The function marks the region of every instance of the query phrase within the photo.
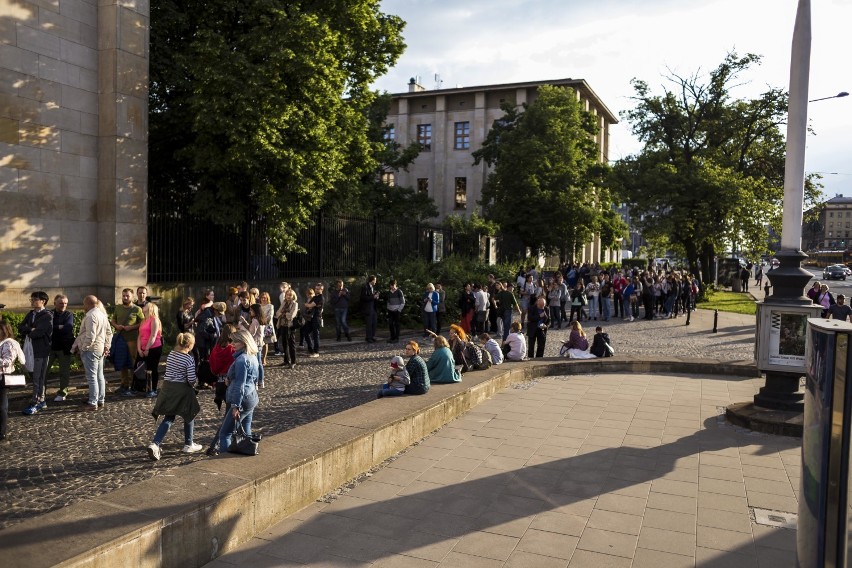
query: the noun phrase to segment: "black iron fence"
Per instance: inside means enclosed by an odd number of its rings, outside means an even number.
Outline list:
[[[318,214],[313,225],[298,236],[297,242],[306,252],[289,252],[284,263],[270,254],[264,220],[259,220],[224,227],[176,211],[174,212],[150,212],[148,234],[148,282],[185,282],[219,280],[270,280],[290,278],[344,276],[374,271],[378,266],[414,257],[437,261],[453,251],[453,236],[451,230],[423,224],[394,223],[381,220]]]

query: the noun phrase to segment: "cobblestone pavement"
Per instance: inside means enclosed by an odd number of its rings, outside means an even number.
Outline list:
[[[153,476],[166,474],[184,464],[207,458],[202,454],[181,454],[183,427],[180,419],[163,443],[163,458],[158,462],[149,462],[145,448],[152,438],[156,425],[150,413],[154,400],[108,396],[105,407],[95,414],[77,411],[86,393],[84,382],[78,378],[71,381],[77,388],[64,403],[50,403],[47,410],[33,416],[22,416],[20,392],[10,407],[9,439],[0,445],[0,528]],[[376,389],[386,374],[390,356],[402,353],[401,344],[393,345],[381,342],[370,345],[356,339],[351,343],[324,342],[319,359],[302,358],[294,371],[276,365],[281,359],[270,356],[266,382],[252,428],[269,436],[374,400]],[[625,322],[613,320],[605,324],[619,358],[632,355],[714,358],[727,361],[753,359],[755,317],[719,313],[718,333],[712,333],[713,313],[701,309],[692,314],[691,326],[685,326],[685,319]],[[209,443],[220,421],[210,390],[200,394],[202,410],[196,419],[195,440],[203,444]],[[555,356],[569,333],[566,329],[549,331],[545,356]],[[111,391],[118,386],[114,375],[107,389]],[[48,401],[52,401],[56,386],[48,389]],[[593,334],[595,321],[586,325]],[[425,357],[431,352],[431,347],[424,349]]]

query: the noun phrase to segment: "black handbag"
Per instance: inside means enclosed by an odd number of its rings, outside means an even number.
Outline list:
[[[232,434],[231,443],[228,449],[229,452],[252,456],[259,454],[259,443],[262,438],[261,434],[246,435],[245,431],[241,423],[238,423],[236,431]]]
[[[147,366],[145,360],[140,358],[141,359],[137,359],[136,366],[133,374],[136,379],[140,381],[146,381],[147,375]]]

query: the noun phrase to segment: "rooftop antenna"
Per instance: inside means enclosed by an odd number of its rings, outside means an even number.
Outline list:
[[[434,73],[435,89],[440,91],[443,81],[438,73]]]

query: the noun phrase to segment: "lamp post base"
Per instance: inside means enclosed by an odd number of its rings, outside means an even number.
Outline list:
[[[801,374],[797,373],[788,373],[767,371],[765,384],[760,390],[758,394],[754,396],[754,404],[759,407],[776,410],[785,410],[803,412],[804,408],[804,394],[800,389]]]

